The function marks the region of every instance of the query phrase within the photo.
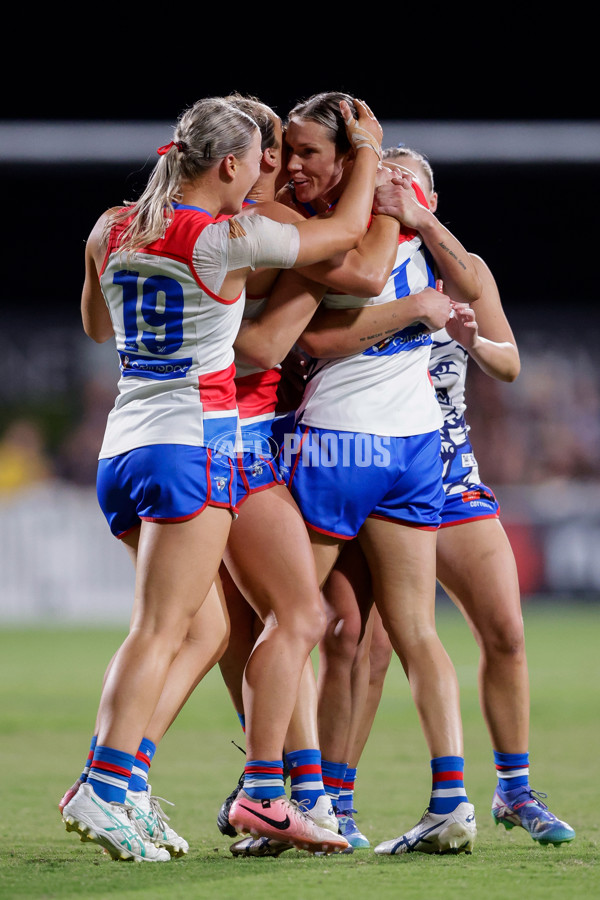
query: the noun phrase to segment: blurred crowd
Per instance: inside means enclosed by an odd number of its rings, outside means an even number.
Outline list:
[[[600,564],[595,550],[600,534],[600,365],[592,350],[595,342],[560,341],[535,332],[517,335],[522,363],[521,374],[512,385],[495,381],[470,364],[467,379],[467,418],[483,481],[495,491],[502,507],[502,520],[515,554],[523,597],[583,593],[600,600]],[[114,402],[118,374],[114,346],[93,344],[77,334],[70,345],[69,368],[59,380],[59,393],[44,395],[39,380],[32,386],[40,393],[37,407],[31,405],[0,420],[0,528],[6,595],[13,581],[13,603],[3,600],[11,615],[24,615],[25,606],[34,617],[51,608],[54,615],[78,615],[80,593],[85,579],[87,593],[105,587],[101,606],[108,615],[106,596],[112,597],[111,615],[116,613],[129,563],[106,528],[95,498],[97,458],[108,414]],[[29,583],[23,553],[32,539],[37,542],[38,568],[45,573],[45,584]],[[63,410],[59,428],[48,427],[49,411]],[[49,571],[62,560],[70,562],[58,567],[71,575],[56,574],[49,582]],[[73,560],[80,560],[84,569],[73,577]],[[89,579],[100,559],[103,576]],[[6,391],[10,376],[0,383]]]
[[[600,365],[587,349],[572,347],[561,350],[555,347],[541,348],[528,348],[526,342],[520,342],[522,369],[519,378],[510,385],[490,379],[474,365],[470,366],[467,383],[467,419],[471,426],[471,437],[484,480],[493,487],[500,485],[535,485],[557,480],[600,481]]]
[[[467,417],[483,480],[495,489],[504,485],[535,485],[557,481],[600,482],[600,363],[586,347],[529,346],[521,340],[522,371],[515,383],[505,384],[487,377],[472,363],[469,369],[467,383]],[[82,378],[78,407],[74,419],[59,440],[50,446],[41,421],[32,416],[17,415],[4,424],[0,440],[0,495],[6,495],[42,480],[53,478],[84,486],[95,484],[97,455],[102,439],[107,415],[114,402],[116,374],[101,368]]]
[[[56,446],[50,447],[41,420],[33,416],[15,418],[7,424],[0,439],[0,497],[12,494],[47,479],[58,479],[82,486],[95,485],[98,452],[102,441],[107,416],[114,402],[114,385],[105,385],[92,378],[83,387],[80,418],[72,423]]]

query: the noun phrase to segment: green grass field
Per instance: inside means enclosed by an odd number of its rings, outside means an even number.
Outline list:
[[[214,822],[218,808],[237,780],[244,762],[232,739],[243,745],[243,736],[217,669],[202,683],[158,750],[151,772],[154,793],[175,802],[170,823],[191,842],[189,857],[156,866],[112,862],[99,849],[65,832],[57,808],[58,799],[79,773],[87,753],[104,666],[124,635],[118,630],[6,629],[0,636],[0,759],[2,807],[0,853],[0,898],[26,898],[206,898],[256,900],[272,896],[282,900],[357,898],[429,898],[578,898],[598,896],[600,702],[599,607],[572,604],[559,607],[536,601],[524,607],[532,692],[531,781],[536,789],[548,792],[551,808],[575,828],[578,838],[569,846],[541,848],[521,829],[495,828],[489,812],[495,779],[492,755],[478,705],[476,677],[477,651],[464,622],[453,608],[442,606],[438,615],[439,631],[455,663],[460,680],[465,738],[467,792],[477,811],[478,839],[473,856],[431,857],[415,854],[400,858],[376,857],[372,850],[322,859],[290,850],[278,859],[234,859]],[[356,798],[362,828],[373,844],[400,834],[418,821],[431,791],[429,761],[402,670],[394,660],[371,740],[360,767]]]

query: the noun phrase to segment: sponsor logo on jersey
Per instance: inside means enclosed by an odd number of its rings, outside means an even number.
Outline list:
[[[408,351],[420,346],[432,345],[431,334],[423,329],[422,325],[407,328],[384,340],[379,343],[372,346],[363,353],[364,356],[375,355],[393,355],[401,352]]]
[[[159,380],[168,380],[182,378],[186,376],[192,364],[192,358],[165,359],[142,356],[137,354],[119,351],[121,373],[123,377],[133,376]]]

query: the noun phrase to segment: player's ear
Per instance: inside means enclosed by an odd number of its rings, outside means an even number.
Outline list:
[[[429,198],[429,207],[431,212],[435,212],[437,210],[438,202],[438,196],[437,192],[433,192]]]
[[[234,154],[229,154],[223,158],[220,163],[220,167],[223,175],[225,176],[227,180],[231,180],[235,177],[235,173],[237,168],[237,160]]]
[[[274,148],[266,148],[263,152],[262,158],[265,164],[271,168],[275,168],[279,165],[280,161],[280,151]]]

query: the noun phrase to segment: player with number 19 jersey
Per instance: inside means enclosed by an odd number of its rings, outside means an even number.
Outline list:
[[[205,210],[176,204],[174,216],[163,238],[129,256],[118,251],[119,238],[126,224],[113,227],[100,278],[102,289],[110,310],[120,364],[119,396],[109,416],[100,458],[106,458],[142,446],[158,443],[215,446],[221,436],[236,431],[238,416],[234,381],[235,373],[233,345],[243,313],[245,291],[235,300],[224,300],[217,292],[228,270],[235,267],[276,264],[283,268],[292,266],[298,251],[298,231],[292,226],[283,226],[260,217],[243,226],[248,233],[231,239],[228,222],[217,222]],[[269,252],[256,251],[253,233],[278,230],[271,238]],[[208,267],[214,257],[225,260],[215,272]],[[209,245],[203,255],[203,242]],[[220,253],[214,253],[218,241]]]
[[[112,227],[105,263],[100,276],[101,285],[111,313],[120,367],[119,395],[109,417],[99,458],[107,458],[140,446],[161,443],[207,446],[222,433],[236,431],[237,417],[232,346],[239,327],[244,303],[222,300],[201,283],[192,263],[195,244],[202,231],[215,220],[203,211],[176,207],[174,218],[163,237],[129,257],[119,252],[118,242],[126,224]]]
[[[174,214],[163,237],[129,255],[118,248],[128,220],[112,226],[99,281],[110,312],[120,364],[119,395],[109,415],[99,458],[98,498],[114,534],[121,536],[141,521],[181,521],[196,515],[206,504],[236,508],[234,467],[238,422],[233,345],[243,313],[245,291],[231,301],[218,294],[228,272],[241,268],[262,266],[292,267],[299,248],[298,230],[258,216],[245,219],[243,225],[232,221],[216,221],[207,211],[175,203]]]

